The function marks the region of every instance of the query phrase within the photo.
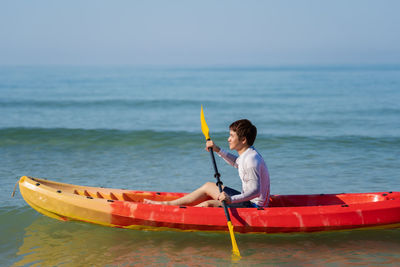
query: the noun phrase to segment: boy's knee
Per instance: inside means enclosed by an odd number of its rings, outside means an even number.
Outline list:
[[[216,185],[215,184],[215,183],[210,182],[206,182],[203,186],[203,188],[209,188]]]

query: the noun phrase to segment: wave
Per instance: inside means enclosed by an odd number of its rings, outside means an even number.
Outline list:
[[[400,147],[400,137],[396,136],[386,136],[376,137],[356,135],[340,135],[338,136],[267,136],[263,136],[272,144],[276,144],[293,143],[306,144],[321,145],[328,144],[332,145],[351,146],[357,145],[364,146],[377,146],[381,147],[385,146],[392,147]],[[259,141],[259,137],[257,140]]]
[[[21,145],[38,145],[57,146],[61,145],[82,146],[104,145],[111,146],[149,146],[166,147],[177,146],[183,144],[197,144],[204,141],[204,137],[201,132],[175,131],[135,130],[101,129],[80,129],[58,128],[0,128],[0,147],[4,146]],[[256,141],[256,146],[272,146],[281,145],[289,143],[294,144],[322,145],[327,144],[343,146],[354,146],[352,145],[400,147],[400,136],[382,136],[378,137],[354,135],[322,136],[282,135],[259,134]],[[213,132],[214,139],[220,143],[226,141],[226,131],[222,132]]]
[[[0,100],[0,107],[7,109],[26,109],[30,110],[34,109],[39,110],[47,109],[54,110],[84,109],[89,110],[102,109],[100,110],[108,109],[115,110],[119,109],[140,110],[181,110],[197,110],[200,106],[206,104],[210,108],[221,108],[234,110],[240,107],[246,107],[249,105],[255,106],[265,104],[260,95],[260,98],[250,99],[231,99],[226,101],[227,97],[211,100],[199,97],[195,100],[191,99],[78,99],[59,99],[37,100],[33,99],[7,100]],[[356,118],[368,116],[377,116],[381,117],[388,116],[396,116],[400,115],[400,107],[380,106],[373,107],[369,106],[367,107],[355,107],[345,110],[331,110],[330,115],[340,118]],[[277,99],[268,104],[269,109],[277,112],[282,106],[282,102],[278,98],[293,97],[295,93],[287,94],[280,92]],[[296,104],[291,104],[285,103],[285,107],[291,109],[295,108]],[[296,98],[302,98],[309,97],[299,93]],[[310,114],[306,109],[305,114]]]
[[[199,134],[184,132],[159,132],[151,130],[123,130],[101,129],[78,129],[56,128],[6,128],[0,130],[0,146],[13,145],[53,145],[51,146],[64,145],[85,146],[96,145],[129,146],[144,145],[154,143],[159,145],[168,143],[175,144],[179,142],[191,142],[192,139],[199,140]]]
[[[145,108],[174,107],[178,106],[181,107],[185,107],[200,106],[204,101],[189,100],[179,99],[130,99],[109,99],[87,100],[58,100],[54,99],[48,100],[37,100],[27,99],[25,100],[0,100],[0,106],[7,108],[13,107],[34,108],[85,108],[108,107],[112,107]],[[211,101],[207,101],[208,103]]]
[[[167,70],[191,72],[190,71],[201,71],[218,72],[216,71],[237,72],[285,72],[289,71],[298,72],[324,72],[359,71],[400,71],[400,64],[366,64],[362,65],[356,64],[343,64],[321,65],[303,65],[300,64],[296,65],[275,65],[277,66],[269,65],[223,65],[200,66],[196,66],[174,67],[166,68]]]

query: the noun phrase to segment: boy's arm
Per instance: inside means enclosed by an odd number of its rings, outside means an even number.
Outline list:
[[[237,168],[238,166],[236,162],[237,156],[234,155],[222,149],[221,149],[217,152],[216,152],[220,157],[224,159],[227,163]]]
[[[208,152],[209,148],[213,148],[214,152],[215,152],[221,157],[229,164],[237,168],[238,166],[236,162],[237,156],[234,155],[229,153],[222,149],[218,146],[211,140],[207,140],[206,145],[206,149]]]

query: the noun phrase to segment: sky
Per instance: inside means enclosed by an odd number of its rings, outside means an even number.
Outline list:
[[[333,1],[313,0],[291,1],[287,0],[269,1],[204,0],[200,1],[184,0],[148,0],[138,1],[71,0],[67,1],[41,0],[0,0],[0,65],[188,65],[263,65],[352,64],[400,64],[400,0],[337,0]]]

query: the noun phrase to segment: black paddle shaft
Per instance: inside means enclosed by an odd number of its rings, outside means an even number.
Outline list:
[[[210,149],[209,149],[213,165],[215,173],[214,176],[217,180],[217,183],[216,183],[219,189],[220,193],[223,191],[222,188],[222,184],[223,184],[220,179],[220,175],[218,171],[214,155],[212,146]],[[225,201],[222,202],[222,203],[226,217],[228,221],[231,221],[227,206]]]

